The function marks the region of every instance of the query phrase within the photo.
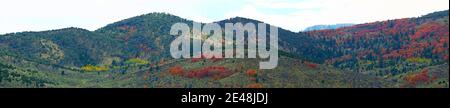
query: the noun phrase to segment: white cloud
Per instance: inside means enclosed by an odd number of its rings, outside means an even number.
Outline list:
[[[197,13],[199,8],[194,8],[202,6],[202,0],[125,0],[0,0],[0,34],[13,32],[28,31],[38,31],[71,27],[77,27],[94,30],[111,23],[128,18],[139,15],[154,12],[165,12],[196,21],[213,21],[200,13]]]
[[[266,0],[263,2],[258,2],[251,0],[252,2],[240,10],[232,12],[226,14],[226,17],[242,16],[250,18],[257,19],[294,31],[299,31],[309,26],[321,24],[351,23],[362,23],[392,19],[412,17],[417,17],[431,12],[445,10],[449,8],[449,0],[303,0],[299,1],[289,0],[282,0],[278,1],[274,0]],[[264,10],[280,10],[282,14],[266,13]],[[292,9],[297,10],[288,14],[281,11],[288,9]],[[265,9],[263,10],[258,10],[259,9]]]
[[[296,27],[299,21],[295,18],[299,18],[294,15],[284,15],[270,14],[266,14],[262,12],[258,11],[256,7],[251,5],[250,5],[243,7],[241,11],[232,12],[225,14],[225,17],[229,18],[238,16],[243,17],[259,20],[272,25],[278,26],[284,28],[294,28]],[[287,23],[291,23],[292,24],[287,24]],[[295,24],[296,22],[297,24]]]

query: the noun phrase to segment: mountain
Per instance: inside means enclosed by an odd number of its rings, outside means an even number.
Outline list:
[[[325,62],[327,62],[336,66],[337,67],[354,69],[357,67],[361,67],[359,62],[366,60],[372,62],[372,66],[369,66],[361,70],[363,71],[370,70],[374,68],[384,68],[392,66],[389,70],[388,74],[395,74],[404,72],[411,69],[398,68],[405,66],[404,61],[416,61],[416,59],[428,61],[426,62],[430,64],[421,64],[424,65],[428,65],[439,64],[448,61],[448,24],[448,10],[435,13],[417,18],[409,18],[385,21],[355,25],[355,26],[341,28],[334,30],[324,30],[314,31],[303,33],[323,41],[321,42],[325,47],[332,52],[338,52]],[[360,71],[360,69],[356,69],[355,71]]]
[[[170,33],[171,26],[176,23],[181,23],[192,24],[194,21],[184,19],[177,16],[172,15],[163,13],[151,13],[127,19],[117,22],[113,23],[94,31],[95,32],[114,39],[121,46],[120,49],[122,53],[121,55],[121,59],[134,58],[149,59],[154,61],[158,61],[165,58],[171,58],[169,51],[170,44],[176,37],[169,35]]]
[[[78,28],[64,28],[66,29],[55,30],[40,32],[28,32],[9,34],[0,37],[0,42],[2,45],[2,53],[5,53],[23,58],[31,59],[43,62],[54,64],[72,66],[81,66],[87,64],[95,64],[100,62],[104,57],[117,53],[115,50],[117,47],[112,39],[107,37],[104,35]]]
[[[317,40],[312,37],[297,33],[281,28],[280,27],[278,31],[279,49],[282,55],[288,55],[295,54],[297,58],[301,58],[301,59],[319,63],[325,60],[325,58],[330,55],[327,54],[332,54],[332,52],[329,52],[325,50],[322,50],[321,46],[320,46],[315,43],[319,43],[319,40]],[[244,24],[247,23],[253,23],[255,24],[260,23],[264,23],[264,22],[256,20],[240,17],[234,17],[236,18],[232,18],[216,22],[224,27],[225,22],[226,23],[237,23],[239,22]],[[267,25],[270,26],[270,24]]]
[[[369,87],[373,88],[386,87],[448,87],[448,47],[448,10],[429,14],[421,17],[400,19],[361,24],[333,29],[302,32],[294,32],[280,28],[279,32],[280,58],[278,67],[272,70],[258,70],[258,59],[171,59],[169,52],[170,43],[177,37],[169,35],[170,28],[174,23],[183,22],[190,25],[196,22],[165,13],[153,13],[137,16],[113,23],[94,31],[90,31],[79,28],[69,28],[39,32],[25,32],[0,35],[0,87],[136,87],[140,88],[153,87],[180,87],[191,88],[230,87],[234,88],[273,87],[279,88],[292,87],[305,87],[309,88],[324,87]],[[222,26],[226,23],[264,23],[256,20],[241,17],[237,17],[215,22]]]
[[[333,25],[316,25],[309,27],[308,26],[305,30],[304,28],[304,32],[318,30],[324,30],[331,29],[335,29],[343,27],[352,26],[356,24],[335,24]]]

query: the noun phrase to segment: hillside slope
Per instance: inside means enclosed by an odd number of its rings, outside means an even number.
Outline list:
[[[304,87],[308,88],[325,87],[369,87],[373,88],[384,87],[448,87],[448,42],[448,10],[414,18],[409,18],[361,24],[332,30],[321,30],[296,33],[280,28],[279,31],[280,59],[278,67],[272,70],[258,70],[257,65],[259,59],[172,59],[169,53],[169,45],[176,37],[169,35],[169,31],[173,23],[183,22],[191,25],[193,21],[181,18],[173,15],[161,13],[152,13],[134,17],[113,23],[94,31],[90,31],[78,28],[70,28],[38,32],[26,32],[0,35],[1,87],[138,87],[188,87],[202,88],[209,87],[256,87],[274,87],[278,88],[291,87]],[[260,21],[239,17],[217,21],[222,26],[226,23],[260,23]]]

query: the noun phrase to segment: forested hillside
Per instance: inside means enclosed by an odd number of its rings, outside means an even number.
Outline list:
[[[123,87],[144,88],[153,87],[164,88],[168,87],[191,88],[223,87],[244,88],[260,88],[265,87],[288,88],[303,87],[310,88],[325,87],[340,88],[367,87],[371,88],[390,87],[448,87],[449,71],[448,67],[449,45],[449,35],[448,10],[417,17],[374,22],[327,30],[317,30],[305,32],[294,32],[280,28],[279,33],[280,58],[278,67],[272,70],[258,70],[258,59],[171,59],[169,51],[170,43],[177,37],[169,35],[170,28],[174,23],[183,22],[191,25],[194,21],[163,13],[152,13],[134,17],[113,23],[94,31],[90,31],[79,28],[69,28],[39,32],[23,32],[0,35],[0,87]],[[226,23],[258,23],[262,21],[239,17],[215,22],[223,26]]]

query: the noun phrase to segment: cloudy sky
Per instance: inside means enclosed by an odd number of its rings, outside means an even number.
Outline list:
[[[0,0],[0,34],[24,31],[38,31],[71,27],[78,27],[90,30],[94,30],[110,23],[131,17],[152,12],[163,12],[170,13],[185,18],[200,22],[210,22],[238,16],[260,20],[292,31],[299,31],[309,26],[323,24],[350,23],[361,23],[401,18],[420,16],[431,12],[445,10],[449,9],[449,0]]]

